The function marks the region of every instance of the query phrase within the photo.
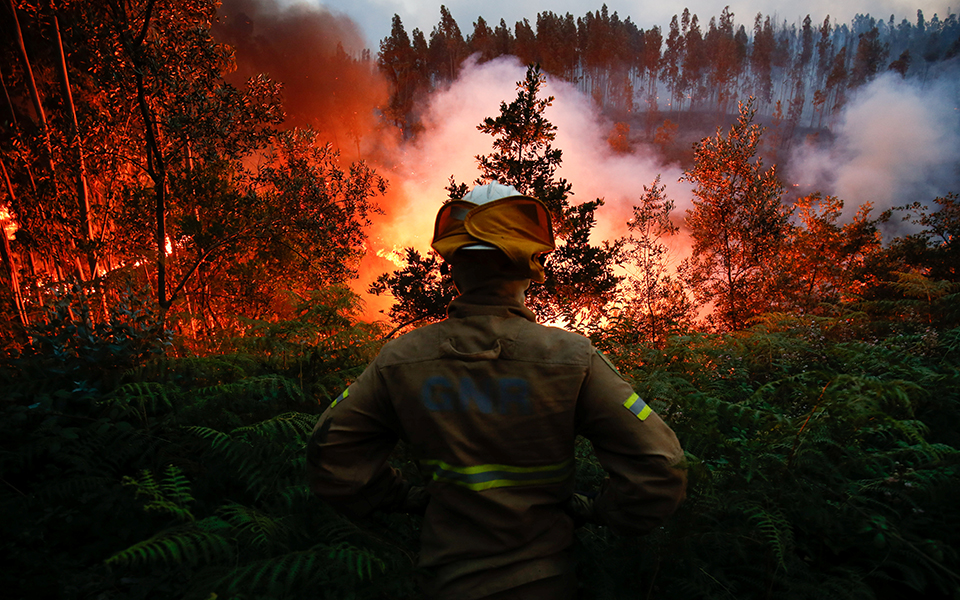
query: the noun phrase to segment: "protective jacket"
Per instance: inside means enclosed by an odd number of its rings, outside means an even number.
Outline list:
[[[610,475],[592,505],[590,519],[623,533],[646,533],[672,513],[685,493],[685,473],[678,468],[684,455],[674,434],[592,346],[588,338],[537,323],[520,296],[494,289],[462,295],[450,305],[447,320],[415,330],[386,344],[366,370],[321,416],[308,446],[308,470],[312,491],[344,512],[359,516],[374,510],[400,510],[410,487],[386,461],[399,438],[408,443],[424,475],[429,500],[423,521],[420,566],[429,576],[426,590],[429,597],[471,600],[569,570],[567,551],[572,544],[574,523],[562,506],[574,495],[574,444],[577,433],[591,440],[599,462]]]

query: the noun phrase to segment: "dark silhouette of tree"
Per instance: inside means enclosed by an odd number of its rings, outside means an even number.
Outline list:
[[[425,81],[412,45],[399,16],[395,14],[392,23],[391,36],[381,41],[377,64],[391,86],[390,102],[385,112],[386,116],[403,132],[406,128],[409,115],[413,109],[413,103],[417,90]]]
[[[656,92],[658,77],[660,71],[661,49],[663,42],[662,36],[660,28],[655,26],[644,32],[644,43],[643,50],[640,60],[640,75],[646,77],[646,88],[647,102],[648,106],[656,106]]]
[[[474,24],[474,30],[467,42],[470,52],[479,54],[478,62],[482,63],[491,60],[496,57],[496,46],[493,32],[481,15]]]
[[[507,25],[505,21],[501,18],[500,22],[494,30],[494,35],[496,52],[496,56],[509,55],[514,52],[515,41],[512,29]]]
[[[441,17],[440,22],[434,28],[429,39],[429,58],[430,72],[440,81],[449,82],[454,80],[459,72],[460,67],[467,54],[468,49],[459,27],[449,10],[442,4],[440,8]]]
[[[446,317],[446,308],[457,294],[449,270],[435,254],[422,255],[413,248],[406,248],[404,252],[403,267],[390,273],[381,274],[369,288],[369,292],[379,296],[388,294],[394,298],[394,303],[389,310],[388,316],[396,325],[394,333],[412,325],[440,321]]]
[[[846,67],[846,47],[843,47],[835,56],[826,83],[826,88],[828,107],[831,113],[842,107],[845,102],[845,91],[847,84],[847,79],[848,75]]]
[[[552,12],[538,13],[537,20],[537,40],[538,54],[544,71],[568,81],[575,81],[578,65],[577,26],[572,14],[568,13],[562,18]]]
[[[537,45],[537,38],[527,18],[517,22],[515,28],[515,37],[514,54],[520,59],[523,64],[530,64],[539,63],[540,61]]]
[[[762,20],[762,16],[759,12],[755,18],[754,27],[753,49],[750,57],[750,61],[754,79],[754,92],[761,103],[766,104],[772,102],[772,92],[773,88],[772,75],[774,55],[776,43],[774,32],[769,16]]]
[[[527,69],[525,80],[517,84],[518,94],[516,99],[509,104],[501,102],[499,116],[486,118],[478,127],[479,131],[493,136],[493,153],[476,157],[482,177],[477,181],[495,181],[516,187],[521,193],[533,195],[543,202],[553,214],[555,227],[562,236],[565,231],[564,213],[567,208],[571,186],[566,179],[556,177],[556,171],[562,161],[562,151],[551,146],[556,134],[556,127],[546,119],[545,111],[552,103],[554,97],[540,98],[539,93],[545,81],[538,66],[532,66]]]
[[[892,62],[888,66],[888,70],[893,71],[900,74],[901,78],[905,78],[909,69],[911,61],[911,57],[909,49],[905,49],[900,55],[898,59]]]
[[[702,33],[700,29],[698,16],[694,14],[691,18],[689,28],[684,38],[684,60],[683,58],[678,110],[682,109],[684,96],[688,96],[690,100],[690,106],[701,99],[703,91],[703,81],[707,64],[707,58]]]
[[[665,48],[661,60],[661,77],[666,83],[669,91],[671,104],[674,105],[681,88],[680,78],[681,74],[680,69],[683,50],[683,39],[681,35],[677,17],[675,14],[671,20]]]
[[[887,48],[885,44],[879,40],[879,30],[875,27],[866,33],[860,35],[850,74],[849,85],[854,88],[859,87],[867,83],[877,74],[886,58]]]
[[[736,87],[746,54],[746,49],[738,47],[738,41],[733,28],[733,13],[729,11],[729,7],[725,7],[721,15],[718,23],[712,18],[707,35],[704,41],[704,52],[709,65],[708,80],[709,84],[708,88],[716,103],[717,109],[720,114],[726,113],[729,102],[734,96]]]

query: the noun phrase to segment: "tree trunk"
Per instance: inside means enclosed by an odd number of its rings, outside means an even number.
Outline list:
[[[57,16],[54,10],[53,17],[53,22],[60,59],[59,65],[64,103],[68,110],[72,129],[70,133],[71,140],[76,150],[78,163],[76,187],[80,220],[81,236],[88,246],[86,250],[91,280],[97,276],[97,261],[96,254],[92,246],[94,238],[90,217],[89,190],[83,150],[80,136],[78,123],[67,68],[65,54]]]
[[[26,312],[21,289],[19,283],[18,270],[13,260],[12,254],[6,232],[0,222],[0,237],[2,237],[2,243],[0,243],[0,257],[7,271],[10,281],[10,286],[15,302],[20,323],[24,328],[29,324]],[[14,191],[2,158],[0,158],[0,170],[2,173],[6,188],[12,205],[15,199]]]
[[[55,188],[57,187],[52,149],[49,136],[49,131],[45,114],[41,101],[29,58],[27,54],[21,29],[15,6],[13,0],[7,0],[12,14],[19,48],[24,65],[26,83],[28,87],[34,107],[44,135],[48,155],[50,170],[50,176]]]

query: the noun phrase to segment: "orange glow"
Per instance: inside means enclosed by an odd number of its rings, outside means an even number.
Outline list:
[[[376,256],[383,258],[393,263],[396,267],[400,268],[404,265],[403,256],[403,246],[395,245],[392,249],[388,250],[384,249],[380,249],[375,252]]]
[[[16,223],[12,218],[9,212],[6,208],[0,208],[0,225],[2,225],[3,231],[8,240],[13,240],[18,227]]]

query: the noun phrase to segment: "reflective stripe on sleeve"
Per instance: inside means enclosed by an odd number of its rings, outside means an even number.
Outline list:
[[[626,408],[638,418],[642,421],[646,419],[651,414],[652,410],[639,396],[637,393],[633,393],[622,405]]]
[[[343,391],[341,395],[336,398],[331,404],[330,406],[331,408],[335,407],[338,403],[347,398],[349,393],[349,388],[348,388]]]
[[[429,475],[434,481],[454,484],[476,491],[482,491],[488,489],[514,486],[552,484],[561,482],[572,476],[574,463],[573,458],[561,463],[535,467],[521,467],[508,465],[488,464],[467,467],[451,465],[441,460],[425,460],[420,463],[433,473]]]

